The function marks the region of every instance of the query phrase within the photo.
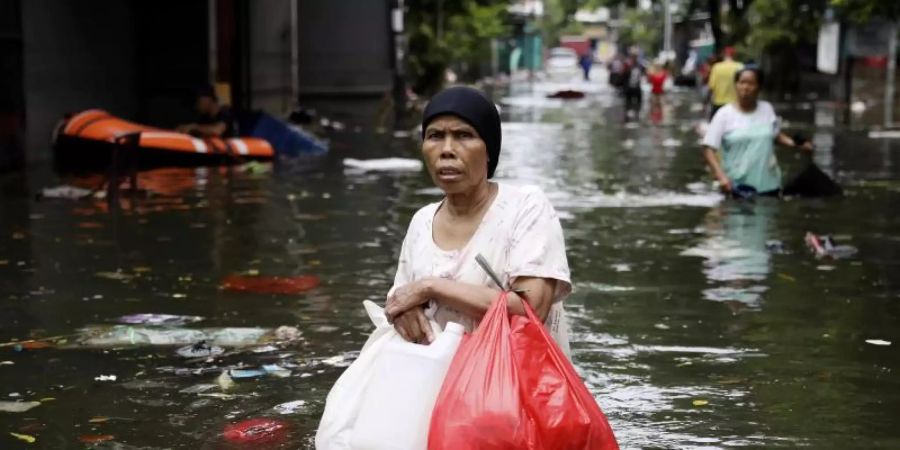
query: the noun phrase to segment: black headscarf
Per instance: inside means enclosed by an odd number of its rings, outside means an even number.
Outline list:
[[[443,115],[453,115],[465,121],[476,130],[480,138],[485,142],[488,155],[488,179],[493,177],[499,158],[501,143],[501,126],[499,114],[493,103],[480,91],[471,87],[457,86],[442,91],[433,97],[426,107],[423,115],[422,128],[423,139],[428,124],[437,117]]]

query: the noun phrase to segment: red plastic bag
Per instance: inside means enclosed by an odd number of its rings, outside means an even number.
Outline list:
[[[283,422],[274,419],[262,418],[255,418],[242,421],[235,424],[227,424],[222,434],[226,440],[234,443],[243,444],[250,444],[257,445],[279,443],[285,439],[287,430],[287,425]]]
[[[510,319],[507,309],[507,295],[503,293],[487,312],[477,329],[470,335],[465,336],[447,374],[432,415],[428,443],[428,450],[505,450],[509,449],[550,450],[564,449],[579,450],[618,450],[617,442],[605,416],[571,365],[529,305],[525,303],[526,317],[515,316]]]
[[[314,275],[285,276],[283,277],[276,276],[272,277],[262,276],[246,276],[233,274],[226,277],[222,280],[221,287],[226,290],[233,291],[258,293],[263,294],[299,294],[313,289],[319,285],[320,281],[319,277]]]

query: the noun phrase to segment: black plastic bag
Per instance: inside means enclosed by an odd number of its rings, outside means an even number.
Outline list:
[[[783,195],[790,196],[815,197],[821,197],[838,196],[843,194],[843,189],[814,163],[811,163],[791,181],[783,187]]]

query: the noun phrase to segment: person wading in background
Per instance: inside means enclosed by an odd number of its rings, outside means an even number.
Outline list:
[[[737,97],[734,80],[735,75],[739,70],[743,68],[743,64],[734,60],[734,54],[735,52],[733,47],[726,47],[723,51],[723,60],[713,65],[710,72],[708,83],[711,93],[712,106],[709,117],[712,119],[718,109],[727,104],[735,102]]]

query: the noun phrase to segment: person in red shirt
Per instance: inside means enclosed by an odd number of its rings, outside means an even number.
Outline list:
[[[658,105],[661,104],[662,96],[665,92],[664,85],[667,78],[667,73],[660,65],[653,65],[647,75],[648,82],[651,84],[652,102]]]

